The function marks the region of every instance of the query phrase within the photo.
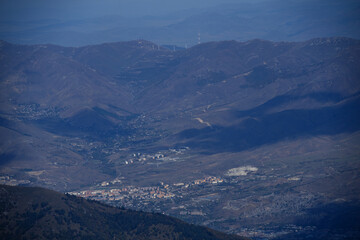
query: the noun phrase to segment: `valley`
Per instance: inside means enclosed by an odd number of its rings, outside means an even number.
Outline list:
[[[50,45],[17,45],[0,41],[0,183],[10,185],[39,186],[131,209],[165,214],[215,229],[257,239],[290,239],[313,235],[313,239],[357,238],[360,234],[359,226],[360,142],[359,82],[360,40],[345,38],[320,38],[302,42],[274,42],[255,40],[245,42],[229,41],[203,43],[188,49],[174,51],[143,40],[96,45],[75,48]]]
[[[69,193],[83,197],[103,201],[111,205],[146,211],[154,211],[177,217],[192,222],[232,233],[238,233],[248,237],[280,238],[292,233],[318,231],[318,226],[309,224],[312,217],[308,211],[328,204],[341,205],[347,203],[355,204],[357,200],[359,173],[359,165],[356,160],[359,153],[356,149],[356,144],[348,142],[350,139],[343,139],[343,143],[327,153],[327,157],[322,154],[333,144],[329,138],[311,139],[308,144],[317,142],[317,146],[303,156],[295,155],[286,157],[282,157],[270,150],[274,146],[247,153],[256,158],[250,162],[258,167],[246,166],[236,174],[229,174],[229,171],[208,171],[204,170],[199,173],[181,173],[183,179],[189,178],[194,180],[189,181],[177,182],[178,176],[171,182],[162,182],[161,179],[172,180],[171,174],[161,177],[157,184],[149,184],[149,180],[143,180],[144,174],[136,164],[142,164],[135,161],[125,167],[139,169],[135,171],[127,171],[139,174],[118,178],[108,182],[104,182],[90,188]],[[147,174],[164,175],[159,172],[171,172],[172,167],[181,172],[179,165],[173,161],[166,167],[160,164],[153,170],[148,170]],[[351,143],[354,147],[353,151],[348,152],[344,151]],[[259,156],[259,152],[268,156],[274,156],[273,160]],[[246,160],[246,154],[241,154],[236,157]],[[357,139],[357,145],[360,138],[358,134],[350,140]],[[204,177],[199,179],[193,179],[197,174]],[[323,219],[329,217],[328,213],[324,213]],[[217,174],[217,176],[206,175],[206,173]],[[246,164],[251,161],[237,161]],[[341,185],[340,182],[346,183],[346,187]],[[225,163],[217,159],[217,163]],[[298,145],[299,141],[291,144]],[[278,149],[285,146],[276,146]],[[180,156],[188,154],[184,152]]]

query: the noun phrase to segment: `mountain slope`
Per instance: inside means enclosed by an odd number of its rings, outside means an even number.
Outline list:
[[[126,158],[139,147],[151,150],[187,145],[201,152],[239,152],[251,148],[306,136],[310,137],[322,134],[338,134],[357,131],[358,112],[356,107],[360,85],[358,80],[360,59],[360,42],[354,39],[342,38],[322,38],[296,43],[280,43],[258,40],[244,42],[230,41],[204,43],[185,50],[174,52],[146,41],[136,41],[104,44],[77,48],[67,48],[50,45],[24,46],[1,42],[1,66],[0,81],[1,127],[3,146],[0,153],[3,173],[34,181],[39,181],[57,189],[65,189],[92,184],[95,174],[98,182],[115,177]],[[74,174],[78,172],[88,172],[88,175]],[[284,125],[288,126],[286,131],[280,130]],[[57,183],[59,177],[64,180]]]
[[[49,45],[26,46],[12,45],[5,42],[1,42],[1,62],[2,74],[1,72],[2,86],[1,102],[4,106],[9,99],[14,99],[17,104],[38,104],[44,106],[51,106],[59,108],[65,108],[72,114],[82,108],[89,107],[100,106],[112,101],[114,106],[126,107],[127,100],[130,96],[125,89],[114,88],[111,80],[106,76],[98,74],[95,70],[90,68],[86,65],[74,60],[66,54],[72,49]],[[116,96],[116,101],[114,101],[112,96]]]
[[[357,78],[359,73],[357,68],[359,52],[359,41],[342,38],[322,38],[300,43],[276,43],[259,40],[250,41],[243,43],[232,41],[206,43],[178,53],[178,64],[174,73],[147,92],[140,98],[141,104],[147,108],[156,107],[164,109],[169,109],[167,105],[184,110],[210,105],[215,108],[219,104],[223,108],[230,103],[232,108],[249,108],[254,104],[259,104],[258,100],[267,101],[276,96],[285,94],[300,95],[319,92],[334,92],[348,96],[359,91],[359,84]]]
[[[358,208],[360,176],[359,172],[360,114],[358,106],[360,97],[360,40],[335,37],[314,39],[303,42],[275,42],[255,40],[245,42],[229,41],[203,43],[187,49],[173,51],[143,40],[70,48],[48,45],[24,46],[1,42],[0,53],[0,182],[12,185],[36,185],[104,201],[110,204],[140,210],[163,212],[190,222],[207,226],[226,232],[266,238],[285,235],[304,236],[311,233],[319,239],[336,239],[337,234],[344,236],[359,236],[359,231],[352,225],[329,232],[332,225],[326,222],[331,211],[342,219],[341,211],[356,212]]]
[[[213,240],[228,239],[244,239],[244,238],[228,235],[205,228],[187,224],[179,220],[159,214],[154,214],[121,209],[108,206],[92,201],[39,188],[33,188],[13,187],[0,185],[0,207],[1,211],[0,224],[0,238],[5,239],[100,239],[181,239],[192,240],[209,239]]]

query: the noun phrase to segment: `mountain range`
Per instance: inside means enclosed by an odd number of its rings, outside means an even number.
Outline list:
[[[79,195],[87,191],[135,188],[140,193],[135,196],[129,190],[122,199],[104,198],[105,202],[138,210],[163,212],[190,222],[200,224],[230,233],[237,233],[249,237],[255,228],[259,237],[264,236],[271,230],[272,237],[304,233],[316,232],[319,239],[330,239],[334,235],[358,236],[358,228],[352,224],[330,230],[343,216],[341,211],[356,213],[359,199],[359,111],[360,41],[352,38],[333,37],[312,39],[302,42],[274,42],[263,40],[206,42],[187,49],[170,49],[145,40],[101,44],[81,47],[63,47],[49,44],[33,45],[21,45],[0,41],[0,160],[1,183],[13,185],[34,185]],[[141,202],[143,187],[156,187],[160,189],[155,197]],[[328,224],[329,216],[341,216]]]

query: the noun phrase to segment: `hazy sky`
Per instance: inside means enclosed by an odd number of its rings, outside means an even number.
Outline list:
[[[197,36],[201,31],[202,41],[238,40],[243,41],[250,39],[258,38],[276,41],[299,41],[316,37],[341,36],[360,38],[359,26],[360,0],[0,0],[0,39],[21,44],[50,43],[68,46],[78,46],[106,42],[131,40],[142,38],[162,44],[190,45],[196,42]],[[151,18],[141,16],[155,16]],[[96,17],[105,17],[100,19]]]
[[[98,16],[111,15],[133,16],[165,14],[173,11],[194,8],[204,8],[220,4],[258,1],[260,0],[175,0],[60,0],[0,0],[0,18],[3,20],[32,20],[48,18],[55,18],[63,20],[89,18]]]

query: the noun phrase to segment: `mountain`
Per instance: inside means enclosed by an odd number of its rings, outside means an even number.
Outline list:
[[[76,47],[63,47],[52,45],[19,45],[0,41],[0,182],[12,185],[40,186],[138,210],[162,212],[188,221],[231,233],[267,238],[283,238],[312,234],[320,239],[333,239],[337,236],[359,237],[358,228],[344,220],[343,212],[349,213],[349,219],[356,218],[359,200],[359,110],[360,40],[341,37],[311,39],[303,42],[273,42],[264,40],[207,42],[187,49],[171,49],[143,40]]]
[[[66,195],[52,191],[40,188],[34,188],[14,187],[1,185],[0,190],[1,200],[0,235],[2,239],[74,239],[190,239],[211,239],[215,240],[226,239],[246,239],[232,235],[227,235],[207,228],[191,225],[179,220],[159,214],[132,211],[108,206],[95,201],[91,201],[69,195]]]

